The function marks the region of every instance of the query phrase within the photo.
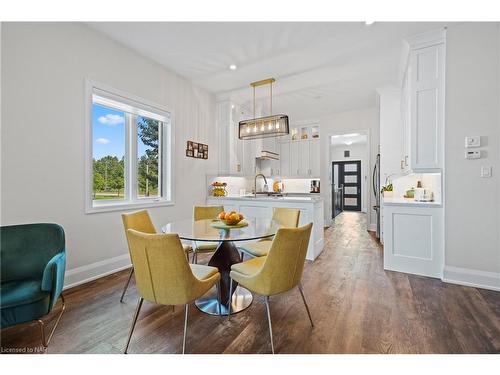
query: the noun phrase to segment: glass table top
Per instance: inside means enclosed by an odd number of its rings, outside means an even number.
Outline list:
[[[177,233],[181,239],[185,240],[200,241],[244,241],[255,240],[265,238],[272,238],[276,233],[280,226],[277,222],[271,219],[255,218],[245,218],[249,225],[241,228],[232,228],[228,230],[215,228],[211,224],[217,221],[212,219],[193,221],[193,219],[189,219],[172,222],[162,227],[162,233]]]

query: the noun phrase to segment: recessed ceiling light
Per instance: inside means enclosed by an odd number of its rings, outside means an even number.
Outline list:
[[[334,135],[331,137],[335,138],[339,138],[341,136],[339,135]]]
[[[345,134],[342,136],[347,137],[354,137],[359,135],[359,133],[348,133],[350,134]]]
[[[350,145],[354,142],[350,141],[345,141],[344,144],[349,146]]]
[[[234,64],[231,64],[229,67],[230,70],[236,70],[237,68],[238,67]]]
[[[375,21],[365,21],[365,25],[368,26],[372,25]]]

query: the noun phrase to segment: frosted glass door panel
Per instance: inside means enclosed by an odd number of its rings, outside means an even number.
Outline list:
[[[344,180],[345,183],[358,183],[358,176],[356,175],[345,175]]]

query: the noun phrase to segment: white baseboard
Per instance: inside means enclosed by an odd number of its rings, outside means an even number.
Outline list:
[[[92,281],[127,268],[131,267],[131,263],[129,253],[108,259],[72,269],[66,271],[65,276],[64,290],[71,288],[84,283]]]
[[[445,266],[442,279],[444,282],[480,288],[498,291],[500,291],[500,273],[477,270],[457,267],[449,266]]]
[[[376,232],[377,228],[377,227],[376,223],[370,223],[368,227],[369,232],[370,231],[372,231]]]

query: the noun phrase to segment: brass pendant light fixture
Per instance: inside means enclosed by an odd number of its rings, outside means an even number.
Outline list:
[[[253,119],[244,120],[239,122],[239,139],[243,140],[248,139],[255,139],[288,135],[289,133],[289,123],[288,116],[283,114],[273,115],[272,112],[272,85],[275,81],[274,77],[267,79],[251,83],[250,85],[253,89]],[[270,84],[270,116],[256,118],[256,97],[255,93],[256,87],[265,85]]]

